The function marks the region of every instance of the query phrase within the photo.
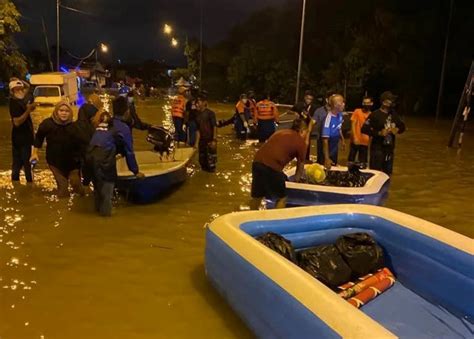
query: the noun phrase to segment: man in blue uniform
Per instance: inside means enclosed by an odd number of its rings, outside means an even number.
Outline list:
[[[343,112],[345,105],[344,99],[342,95],[336,94],[329,97],[329,111],[322,127],[321,136],[323,142],[324,162],[324,166],[329,169],[330,169],[332,165],[337,165],[338,159],[339,140],[341,140],[343,149],[345,147],[345,143],[343,133],[342,135]]]
[[[130,171],[139,178],[145,177],[139,170],[133,148],[133,142],[130,128],[124,121],[128,120],[129,109],[126,97],[118,97],[113,102],[114,119],[106,112],[102,113],[100,122],[90,142],[88,153],[88,162],[93,169],[94,177],[93,182],[94,186],[95,206],[97,212],[103,216],[110,216],[112,211],[112,200],[115,182],[117,178],[116,155],[120,152],[126,159],[127,165]]]

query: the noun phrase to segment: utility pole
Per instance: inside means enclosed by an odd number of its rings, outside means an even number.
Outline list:
[[[199,70],[199,85],[201,88],[202,90],[202,73],[203,45],[203,0],[200,0],[200,56],[199,63],[200,63]]]
[[[56,52],[57,70],[59,73],[60,69],[60,0],[57,0],[56,3],[57,26],[56,29],[57,36],[56,37],[57,40],[56,45]]]
[[[306,0],[303,0],[302,14],[301,25],[300,36],[299,53],[298,64],[297,77],[296,88],[295,103],[298,102],[299,98],[300,82],[300,78],[302,63],[303,42],[304,38],[305,13],[306,4]]]
[[[43,32],[45,40],[46,50],[48,58],[48,62],[50,67],[51,72],[53,72],[54,69],[53,64],[51,58],[51,51],[50,51],[48,38],[45,24],[44,19],[44,17],[42,17],[42,24]]]
[[[444,50],[442,65],[440,79],[438,95],[435,120],[437,122],[441,111],[441,107],[442,99],[444,88],[444,83],[446,63],[448,46],[452,17],[453,14],[454,0],[450,0],[450,8],[448,22],[447,30],[446,34]]]

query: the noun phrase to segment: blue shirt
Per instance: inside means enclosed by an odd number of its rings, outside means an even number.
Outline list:
[[[90,143],[91,146],[97,146],[109,151],[114,151],[125,156],[128,168],[136,175],[139,171],[133,148],[133,141],[130,128],[124,122],[117,118],[113,118],[113,127],[109,129],[99,126],[94,134]]]
[[[343,121],[343,117],[342,113],[339,113],[335,116],[330,113],[329,113],[326,118],[322,127],[322,130],[321,137],[326,138],[333,138],[340,137],[340,133],[342,126]]]
[[[315,127],[312,132],[311,134],[314,136],[318,136],[319,137],[321,135],[324,122],[328,114],[328,113],[325,106],[322,106],[317,109],[314,113],[313,118],[316,122]]]

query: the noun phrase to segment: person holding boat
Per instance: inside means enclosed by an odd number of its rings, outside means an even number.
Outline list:
[[[216,168],[217,156],[217,127],[216,114],[208,108],[207,93],[203,91],[197,96],[197,109],[198,111],[196,119],[198,130],[197,128],[196,144],[198,148],[199,156],[199,162],[203,171],[214,172]]]
[[[252,165],[252,174],[251,197],[252,197],[251,208],[256,210],[260,205],[263,198],[276,200],[276,208],[284,208],[286,205],[286,176],[283,171],[284,167],[294,159],[297,158],[297,168],[295,177],[295,181],[299,181],[304,172],[305,157],[310,136],[310,132],[314,125],[314,120],[310,119],[308,124],[306,119],[298,118],[293,121],[292,129],[283,129],[275,132],[261,148],[256,152]]]
[[[249,132],[249,122],[251,119],[251,114],[250,107],[246,104],[248,104],[248,99],[246,94],[241,94],[237,103],[235,107],[234,124],[234,128],[238,139],[242,140],[246,140]]]
[[[304,94],[304,99],[296,104],[291,108],[290,113],[298,114],[302,118],[307,119],[314,116],[317,107],[314,103],[314,94],[311,90],[306,90]],[[310,156],[311,150],[311,136],[309,140],[308,149],[306,155],[306,160],[308,161]]]
[[[371,109],[373,105],[373,101],[371,97],[367,96],[363,98],[362,104],[362,108],[357,109],[352,113],[351,120],[351,140],[350,151],[348,160],[349,164],[355,162],[357,157],[358,162],[366,166],[368,162],[368,146],[370,141],[370,137],[366,134],[363,134],[361,130],[366,121],[372,112],[371,113]]]
[[[111,216],[112,210],[112,201],[115,183],[117,178],[116,155],[120,153],[126,158],[126,162],[129,169],[137,178],[144,178],[143,174],[139,172],[139,168],[134,153],[132,136],[130,128],[125,122],[129,117],[129,108],[126,97],[119,97],[112,102],[114,115],[113,119],[108,112],[103,112],[98,125],[89,145],[87,156],[87,161],[89,165],[93,170],[94,175],[93,179],[95,203],[95,210],[102,216]]]
[[[362,133],[366,134],[372,138],[370,149],[370,168],[376,170],[382,171],[391,176],[393,169],[395,143],[395,136],[404,132],[406,127],[404,123],[398,115],[393,109],[397,98],[393,93],[387,91],[382,94],[380,99],[381,103],[381,107],[372,113],[365,123],[362,128]]]
[[[279,113],[275,103],[271,101],[271,97],[269,93],[264,99],[257,103],[256,108],[257,108],[256,115],[254,118],[254,122],[257,126],[257,130],[259,142],[263,143],[269,139],[275,132],[276,128],[276,123],[279,123]]]
[[[329,170],[333,165],[337,165],[338,161],[339,142],[343,143],[341,148],[345,149],[345,140],[342,131],[343,117],[343,113],[345,106],[344,97],[339,94],[335,94],[329,97],[329,105],[330,109],[322,125],[321,136],[323,144],[324,162],[324,166]]]
[[[315,127],[311,133],[311,137],[317,139],[317,162],[322,165],[324,165],[324,159],[323,140],[321,136],[322,128],[327,117],[329,110],[330,112],[329,100],[330,96],[334,93],[332,91],[328,91],[323,99],[323,106],[322,106],[315,110],[314,114],[312,117],[315,121]]]

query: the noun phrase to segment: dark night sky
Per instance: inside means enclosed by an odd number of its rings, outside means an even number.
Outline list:
[[[186,35],[199,37],[199,26],[200,0],[61,0],[65,6],[73,7],[94,14],[94,16],[75,13],[62,9],[61,16],[62,23],[61,34],[61,42],[66,49],[78,55],[85,55],[99,42],[106,42],[110,47],[110,54],[107,58],[119,59],[132,61],[152,58],[161,59],[174,63],[183,63],[182,49],[174,49],[170,47],[168,38],[162,34],[162,27],[165,22],[173,25],[176,29],[177,38],[182,42]],[[256,10],[269,5],[281,5],[286,0],[202,0],[204,11],[204,43],[209,45],[217,42],[225,37],[233,25],[243,20]],[[56,0],[12,0],[24,16],[22,22],[25,32],[17,36],[17,41],[24,52],[34,49],[45,50],[40,21],[43,14],[47,26],[50,45],[55,45],[56,7]]]

